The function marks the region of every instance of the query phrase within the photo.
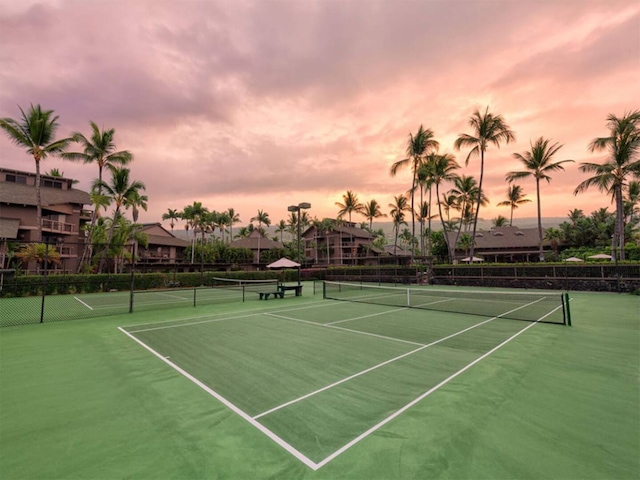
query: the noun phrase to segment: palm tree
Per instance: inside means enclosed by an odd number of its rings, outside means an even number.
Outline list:
[[[94,163],[98,165],[98,183],[102,182],[102,172],[105,167],[114,166],[125,166],[133,160],[133,156],[128,150],[116,151],[116,147],[114,141],[115,129],[101,130],[92,120],[90,124],[92,131],[90,138],[85,137],[81,132],[73,132],[73,141],[79,143],[83,148],[83,152],[67,152],[62,155],[66,160],[83,161],[85,164],[90,163]]]
[[[501,215],[499,215],[491,221],[494,227],[503,227],[507,225],[507,218]]]
[[[106,195],[99,194],[96,189],[92,189],[90,197],[94,208],[86,237],[82,255],[78,265],[76,273],[80,273],[84,267],[86,261],[89,264],[93,253],[94,233],[97,219],[100,217],[100,208],[105,209],[111,204],[111,198]]]
[[[447,181],[453,181],[458,175],[454,172],[460,167],[451,154],[447,153],[443,154],[433,153],[428,156],[430,157],[429,161],[433,166],[433,172],[432,181],[436,188],[436,198],[440,199],[440,185]],[[451,262],[453,260],[455,244],[451,245],[448,239],[446,224],[443,217],[441,204],[440,200],[438,202],[439,213],[444,235],[449,251]]]
[[[521,185],[510,184],[508,188],[507,196],[507,200],[501,202],[496,205],[501,206],[510,206],[510,217],[509,226],[512,226],[513,216],[514,209],[518,208],[522,204],[531,202],[531,200],[524,198],[526,195],[523,191]]]
[[[276,228],[275,232],[280,234],[280,242],[283,243],[283,233],[288,230],[288,226],[287,224],[284,220],[280,220],[276,227]]]
[[[640,201],[640,181],[636,180],[633,180],[628,183],[626,190],[626,197],[624,198],[625,220],[625,224],[630,223],[635,224],[637,216],[639,212],[637,206]]]
[[[369,222],[369,230],[372,231],[372,223],[374,219],[387,216],[386,214],[382,213],[380,205],[375,199],[373,199],[363,205],[360,212]]]
[[[515,172],[509,172],[506,176],[507,181],[511,182],[515,180],[534,176],[536,183],[537,211],[538,219],[539,251],[540,261],[544,261],[543,244],[543,236],[541,218],[540,180],[545,180],[550,184],[551,178],[548,173],[564,170],[563,164],[569,162],[573,162],[573,160],[563,160],[552,163],[552,157],[564,146],[556,142],[550,146],[550,140],[540,136],[535,143],[531,143],[531,150],[523,153],[514,153],[513,156],[522,162],[526,170]]]
[[[227,208],[227,213],[229,217],[229,223],[228,223],[230,230],[230,241],[234,240],[233,239],[233,225],[240,222],[239,214],[235,212],[234,208]]]
[[[28,265],[33,260],[36,264],[36,270],[38,274],[40,272],[40,268],[43,264],[48,263],[60,264],[61,262],[60,255],[54,246],[52,246],[42,243],[31,243],[22,245],[21,249],[14,255]]]
[[[262,226],[263,222],[268,227],[271,223],[269,218],[269,214],[261,210],[258,210],[257,216],[251,218],[250,220],[251,222],[256,221],[258,222],[258,234],[259,232],[258,241],[258,251],[257,255],[258,263],[260,263],[260,240],[263,234],[262,230]]]
[[[122,207],[128,208],[132,197],[136,196],[140,190],[145,190],[146,188],[143,182],[135,180],[130,180],[130,169],[110,166],[111,178],[109,183],[97,179],[93,186],[98,192],[105,191],[115,205],[115,209],[111,226],[108,232],[107,242],[107,246],[110,245],[113,235],[114,228],[117,221],[121,214]],[[98,272],[101,273],[104,266],[106,252],[105,248],[101,258]]]
[[[175,222],[181,218],[179,213],[178,210],[174,209],[168,209],[167,212],[162,215],[162,220],[170,220],[170,226],[172,233],[174,228]]]
[[[568,218],[570,219],[571,223],[571,224],[575,226],[580,219],[585,218],[585,216],[583,210],[576,208],[569,211]]]
[[[563,232],[557,228],[551,227],[546,230],[545,235],[545,239],[549,240],[552,249],[557,256],[558,253],[559,242],[563,240]]]
[[[496,115],[489,113],[488,106],[483,114],[476,109],[469,121],[469,125],[473,128],[473,134],[461,134],[456,140],[454,144],[454,149],[459,150],[463,147],[472,147],[465,161],[465,165],[467,165],[471,156],[480,156],[481,163],[478,190],[478,200],[482,199],[482,191],[484,172],[485,153],[489,145],[492,144],[499,148],[501,142],[508,143],[515,140],[515,134],[507,124],[501,115]],[[472,237],[474,241],[471,246],[470,251],[470,257],[474,257],[475,242],[478,218],[480,209],[477,204],[474,217]]]
[[[391,168],[391,176],[395,176],[399,169],[410,166],[412,170],[412,183],[411,190],[412,234],[415,238],[415,226],[414,203],[415,191],[418,180],[418,171],[423,161],[424,155],[431,150],[437,150],[439,143],[434,137],[434,132],[430,129],[425,130],[421,124],[415,136],[410,133],[406,151],[407,157],[394,163]],[[413,259],[413,249],[412,251],[412,261]]]
[[[33,156],[35,162],[36,172],[35,182],[37,211],[36,215],[37,229],[37,236],[34,240],[38,241],[42,240],[42,210],[40,170],[40,162],[50,155],[62,155],[73,138],[66,138],[55,141],[55,135],[58,125],[58,116],[53,116],[53,110],[43,110],[39,104],[34,107],[33,104],[26,114],[20,106],[21,119],[4,118],[0,119],[0,126],[15,145],[26,148],[27,153]]]
[[[394,203],[390,203],[389,206],[391,210],[390,213],[393,222],[395,235],[394,246],[394,256],[397,251],[397,245],[400,225],[406,225],[405,216],[405,212],[409,211],[410,209],[407,198],[403,195],[399,195],[394,197]]]
[[[602,191],[610,194],[615,201],[616,209],[615,228],[613,242],[614,254],[622,260],[625,260],[624,241],[624,211],[623,190],[629,179],[640,177],[640,109],[626,113],[621,119],[612,114],[607,117],[607,125],[611,134],[607,137],[596,138],[588,145],[591,152],[606,150],[609,154],[609,158],[601,164],[586,162],[580,164],[580,171],[595,175],[580,183],[573,194],[582,193],[591,187],[595,187]]]
[[[469,216],[473,213],[473,208],[477,201],[478,192],[478,187],[477,182],[474,177],[465,175],[459,176],[456,175],[453,179],[454,183],[454,186],[448,193],[452,195],[461,213],[454,245],[458,245],[458,241],[460,234],[463,229],[463,224]],[[488,201],[484,195],[481,204],[484,206]],[[465,226],[465,231],[467,230]]]
[[[138,190],[130,194],[125,200],[125,208],[132,208],[132,218],[134,223],[137,223],[139,214],[139,208],[141,208],[147,212],[147,205],[148,197],[145,195],[141,195]]]
[[[343,203],[335,202],[336,207],[337,206],[341,208],[338,212],[339,217],[343,217],[347,213],[349,220],[350,225],[352,222],[351,216],[353,212],[362,212],[364,205],[359,202],[357,195],[351,191],[347,191],[343,196]]]

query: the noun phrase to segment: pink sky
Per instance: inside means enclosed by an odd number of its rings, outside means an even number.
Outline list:
[[[305,201],[312,203],[311,216],[336,217],[336,203],[348,189],[356,192],[362,202],[375,198],[384,207],[411,186],[410,170],[390,178],[390,164],[404,157],[408,136],[422,124],[434,131],[443,151],[453,152],[462,166],[467,153],[453,151],[453,142],[460,133],[471,133],[466,121],[477,107],[501,114],[517,135],[517,142],[487,151],[484,189],[491,202],[480,217],[509,216],[509,208],[495,206],[506,196],[505,172],[522,169],[511,153],[527,151],[530,141],[542,135],[565,145],[555,158],[576,160],[542,187],[542,212],[545,217],[562,217],[575,207],[588,213],[600,207],[612,207],[608,197],[594,190],[575,198],[572,190],[586,177],[578,171],[579,161],[602,162],[604,154],[591,154],[586,147],[593,138],[606,135],[606,116],[640,108],[640,3],[633,0],[512,1],[508,0],[342,1],[188,1],[63,0],[43,2],[0,0],[0,117],[19,117],[18,105],[40,104],[60,115],[59,137],[77,130],[89,134],[89,121],[116,130],[117,147],[133,152],[132,177],[146,183],[150,210],[141,213],[140,222],[159,221],[163,212],[199,201],[212,210],[236,209],[244,225],[261,209],[268,212],[273,223],[287,217],[287,205]],[[58,168],[87,191],[98,167],[47,159],[42,169]],[[33,171],[33,160],[0,134],[0,166]],[[516,217],[536,217],[535,201],[516,210]],[[479,177],[479,160],[473,159],[460,173]],[[532,200],[536,200],[534,180],[519,181]]]

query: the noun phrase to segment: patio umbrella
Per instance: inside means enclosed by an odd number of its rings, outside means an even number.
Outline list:
[[[477,257],[473,256],[475,257],[466,257],[460,260],[463,262],[468,263],[469,261],[476,262],[483,262],[484,260],[483,258]]]
[[[277,269],[278,268],[296,268],[300,267],[300,264],[284,257],[283,257],[278,260],[268,265],[267,264],[267,268]]]
[[[576,257],[570,257],[564,260],[567,262],[582,262],[585,261],[581,259]]]
[[[613,257],[611,255],[607,254],[597,254],[588,257],[586,258],[593,259],[612,260]]]

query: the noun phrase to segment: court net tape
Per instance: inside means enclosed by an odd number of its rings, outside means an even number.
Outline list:
[[[570,325],[568,306],[568,295],[554,292],[544,293],[444,290],[396,287],[325,281],[323,287],[323,298],[389,306],[416,308],[420,309],[494,317],[526,321]]]

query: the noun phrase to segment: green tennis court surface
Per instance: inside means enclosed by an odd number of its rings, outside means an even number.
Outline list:
[[[574,327],[526,322],[488,316],[324,300],[310,294],[268,302],[222,303],[196,308],[177,308],[59,323],[0,329],[0,477],[9,478],[638,478],[640,471],[638,355],[640,302],[637,296],[574,293],[571,299]]]

